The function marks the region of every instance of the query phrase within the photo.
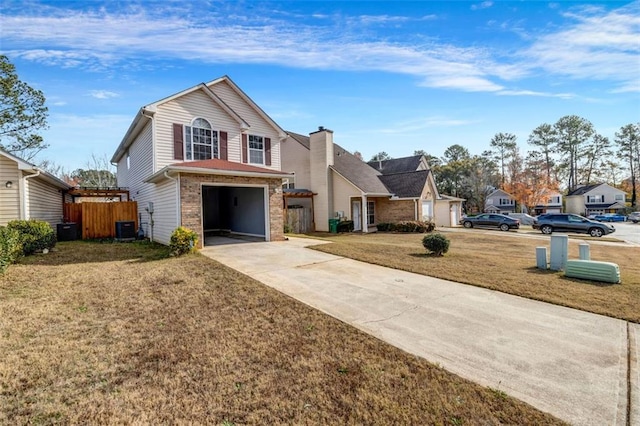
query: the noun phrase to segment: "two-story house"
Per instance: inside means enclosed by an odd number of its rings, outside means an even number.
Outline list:
[[[562,194],[556,191],[549,191],[544,194],[543,201],[536,205],[533,214],[538,215],[549,213],[561,213],[563,204],[563,198]]]
[[[282,181],[292,175],[281,171],[280,147],[287,134],[226,75],[208,83],[203,83],[144,106],[138,111],[111,160],[117,167],[118,186],[129,188],[131,199],[137,201],[143,229],[147,237],[167,245],[173,230],[180,225],[198,232],[200,246],[207,244],[207,236],[221,232],[252,236],[269,240],[284,239],[283,230]]]
[[[497,189],[489,194],[486,199],[484,212],[494,213],[507,214],[515,212],[515,198],[510,194],[500,189]]]
[[[591,184],[593,185],[580,186],[566,195],[565,199],[566,201],[566,212],[578,214],[586,216],[590,215],[608,213],[613,213],[625,208],[626,196],[625,192],[606,184]]]

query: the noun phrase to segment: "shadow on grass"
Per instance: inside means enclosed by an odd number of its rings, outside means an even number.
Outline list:
[[[569,277],[566,277],[562,271],[556,271],[548,269],[546,270],[540,269],[534,266],[525,269],[529,273],[537,275],[557,275],[558,279],[565,282],[571,282],[580,284],[585,285],[591,285],[597,287],[609,287],[617,284],[594,281]]]
[[[409,255],[416,258],[441,258],[447,256],[445,255],[438,255],[434,253],[410,253]]]
[[[117,242],[113,240],[84,240],[80,241],[58,242],[55,248],[47,254],[36,254],[19,259],[18,264],[29,265],[60,266],[58,265],[73,264],[119,261],[127,261],[138,263],[156,261],[168,258],[170,254],[169,247],[147,241]]]

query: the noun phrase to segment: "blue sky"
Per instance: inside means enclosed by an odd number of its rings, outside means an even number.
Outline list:
[[[14,63],[21,79],[44,92],[49,110],[49,128],[43,135],[50,146],[36,160],[48,159],[70,170],[86,166],[91,155],[111,157],[139,107],[197,84],[227,74],[284,129],[306,134],[321,125],[334,130],[334,140],[350,151],[360,151],[366,159],[383,150],[395,158],[410,155],[418,148],[440,157],[451,144],[461,144],[477,155],[489,148],[489,140],[498,132],[514,133],[524,153],[528,148],[526,140],[533,129],[543,123],[554,123],[563,115],[576,114],[591,121],[599,133],[612,139],[621,126],[640,121],[640,1],[581,2],[577,1],[425,1],[323,2],[137,1],[0,1],[0,51]]]

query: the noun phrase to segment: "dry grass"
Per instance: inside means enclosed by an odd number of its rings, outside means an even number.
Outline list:
[[[12,266],[0,281],[0,424],[427,424],[442,425],[473,424],[561,424],[558,420],[496,390],[484,388],[382,342],[200,255],[190,255],[179,258],[165,258],[167,250],[145,244],[60,243],[56,252],[24,259],[23,264]]]
[[[549,241],[518,236],[514,233],[502,234],[472,230],[465,232],[443,232],[451,241],[449,252],[443,257],[429,257],[421,243],[423,235],[378,233],[374,234],[317,234],[335,243],[313,247],[318,250],[371,263],[487,288],[534,299],[636,322],[640,322],[640,248],[613,244],[590,244],[591,259],[614,262],[620,266],[622,285],[606,284],[567,278],[561,272],[543,271],[536,268],[535,248],[539,246],[549,246]],[[569,258],[578,258],[579,242],[569,241]]]

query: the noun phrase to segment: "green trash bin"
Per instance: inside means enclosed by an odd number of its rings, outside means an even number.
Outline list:
[[[337,233],[338,231],[338,225],[340,221],[339,219],[329,219],[329,229],[330,233]]]

